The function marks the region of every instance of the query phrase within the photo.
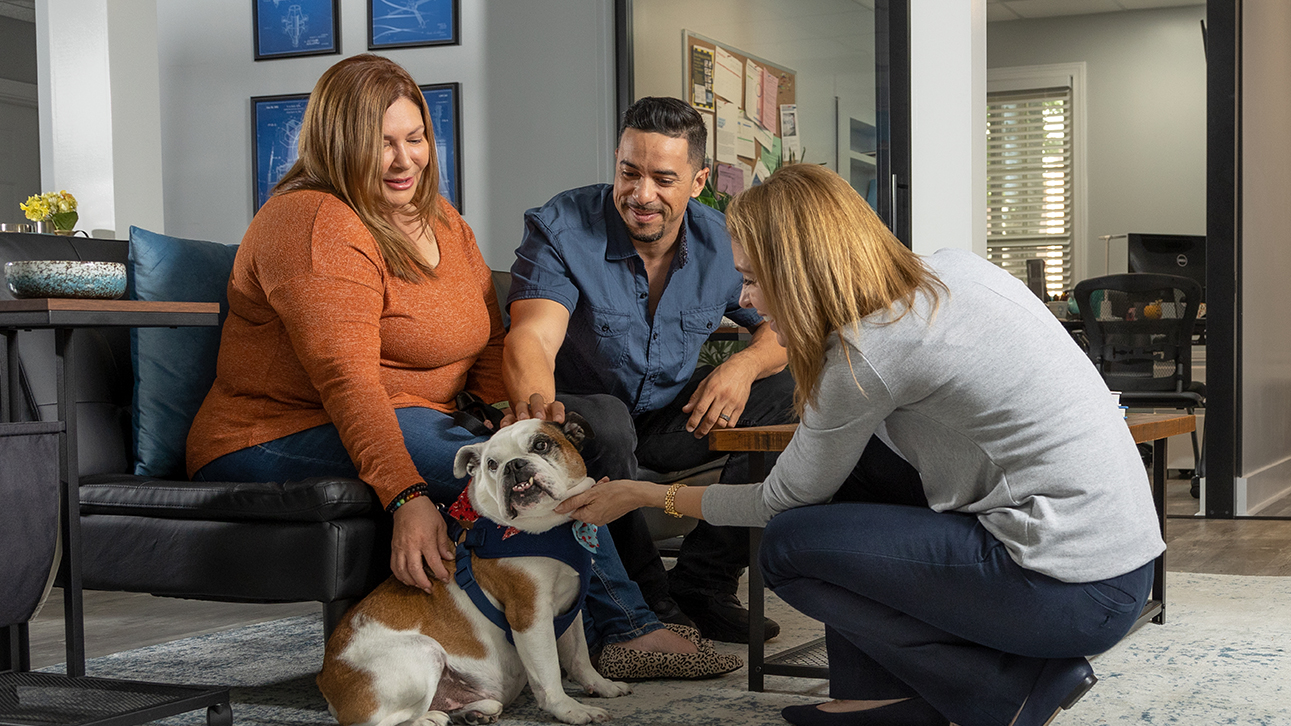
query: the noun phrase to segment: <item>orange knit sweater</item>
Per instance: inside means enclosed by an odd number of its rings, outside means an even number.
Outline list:
[[[275,196],[256,214],[238,250],[228,288],[230,312],[223,326],[216,381],[196,417],[187,440],[188,475],[220,456],[330,422],[335,424],[361,478],[376,490],[383,505],[422,479],[407,452],[394,409],[419,405],[452,413],[457,392],[468,389],[490,402],[505,400],[501,366],[504,333],[489,270],[465,221],[442,199],[443,220],[434,227],[441,257],[434,278],[411,284],[391,275],[371,234],[347,204],[327,193],[304,191]]]

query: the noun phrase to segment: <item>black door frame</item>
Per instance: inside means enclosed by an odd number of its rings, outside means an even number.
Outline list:
[[[1209,0],[1207,7],[1206,41],[1207,77],[1207,164],[1206,239],[1207,253],[1206,458],[1206,518],[1233,518],[1235,514],[1235,479],[1241,455],[1241,427],[1237,404],[1241,394],[1241,229],[1241,0]]]

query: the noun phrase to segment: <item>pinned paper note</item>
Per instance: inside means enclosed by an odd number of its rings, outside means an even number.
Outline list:
[[[773,74],[762,68],[762,89],[759,100],[761,105],[759,123],[773,133],[778,129],[779,118],[777,114],[778,106],[778,93],[779,79]]]
[[[760,102],[762,89],[762,68],[752,61],[746,61],[745,66],[745,102],[744,109],[748,118],[754,122],[758,121],[761,106]]]
[[[730,164],[737,162],[737,150],[738,122],[739,114],[736,104],[718,98],[716,102],[717,106],[716,117],[716,148],[715,157],[716,161]]]
[[[716,187],[718,191],[734,196],[745,189],[745,174],[746,170],[743,165],[737,165],[719,163],[715,169],[716,179]]]
[[[736,147],[737,157],[754,158],[756,154],[754,142],[756,125],[744,115],[740,114],[738,121]]]
[[[798,133],[797,110],[796,104],[781,104],[780,109],[780,120],[782,147],[782,160],[786,162],[802,160],[802,147]]]
[[[691,104],[698,109],[710,111],[714,110],[713,87],[714,59],[713,51],[699,46],[691,46],[691,57],[690,80],[692,88],[691,97]]]
[[[716,132],[714,118],[712,114],[704,113],[699,113],[705,125],[707,133],[706,147],[704,151],[706,161],[713,159],[713,149],[716,136]]]
[[[743,104],[743,96],[742,92],[744,71],[743,64],[738,57],[719,46],[716,50],[716,54],[713,85],[714,91],[717,96],[731,102],[737,110]]]

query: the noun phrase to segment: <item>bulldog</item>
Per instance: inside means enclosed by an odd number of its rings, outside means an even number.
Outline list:
[[[573,724],[608,721],[606,710],[583,704],[564,693],[561,668],[591,695],[614,698],[631,692],[628,685],[601,677],[590,662],[580,608],[586,592],[595,530],[552,510],[559,502],[592,486],[578,449],[591,434],[584,419],[568,413],[564,427],[531,418],[502,429],[485,442],[464,447],[455,455],[454,474],[472,477],[462,497],[449,511],[463,527],[458,534],[450,519],[450,535],[458,542],[453,582],[435,585],[430,594],[390,578],[346,614],[326,644],[324,664],[316,682],[339,724],[444,726],[454,719],[471,724],[493,723],[528,682],[538,705],[560,721]]]

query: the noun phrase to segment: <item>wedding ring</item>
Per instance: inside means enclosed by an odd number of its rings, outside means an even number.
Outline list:
[[[729,421],[731,417],[727,414],[721,414],[720,416],[719,414],[719,419],[723,420],[724,421]]]

